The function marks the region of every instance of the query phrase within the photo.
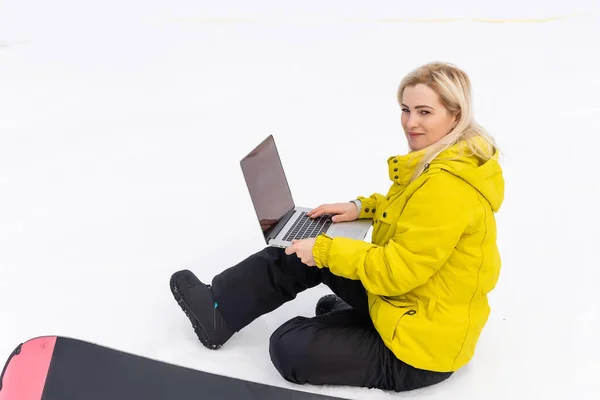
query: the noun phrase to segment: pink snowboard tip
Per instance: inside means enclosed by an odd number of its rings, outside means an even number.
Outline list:
[[[41,337],[29,341],[23,344],[12,356],[7,362],[1,384],[0,396],[0,400],[41,400],[53,353],[57,337]]]

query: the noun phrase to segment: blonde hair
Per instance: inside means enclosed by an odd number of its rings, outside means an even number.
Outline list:
[[[399,86],[398,93],[398,102],[401,103],[404,90],[407,87],[423,84],[431,88],[439,95],[441,103],[453,115],[459,115],[459,120],[455,127],[444,137],[437,142],[427,147],[424,155],[416,169],[413,180],[420,175],[424,168],[443,151],[462,141],[466,144],[471,153],[485,161],[495,157],[498,147],[494,138],[489,134],[473,118],[470,80],[465,72],[451,64],[439,62],[432,62],[419,67],[404,77]]]

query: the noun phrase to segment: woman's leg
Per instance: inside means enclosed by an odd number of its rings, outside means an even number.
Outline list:
[[[285,323],[272,334],[270,341],[270,354],[272,362],[283,378],[291,382],[302,384],[326,385],[346,385],[397,391],[406,391],[424,387],[439,383],[450,377],[452,373],[440,373],[417,369],[397,359],[393,353],[387,348],[370,320],[352,310],[334,311],[314,318],[296,317]]]
[[[191,271],[179,271],[171,277],[171,290],[175,298],[190,320],[201,342],[208,348],[217,349],[228,340],[235,332],[240,330],[262,315],[277,308],[286,302],[295,298],[298,293],[322,283],[328,285],[331,290],[352,306],[361,315],[368,316],[368,304],[366,292],[360,281],[355,281],[333,275],[327,268],[308,267],[295,255],[286,256],[284,248],[267,247],[214,277],[211,285],[203,284]]]
[[[342,298],[364,315],[368,315],[368,305],[366,292],[360,281],[354,281],[333,275],[327,268],[321,269],[304,265],[296,255],[286,255],[284,249],[272,247],[267,247],[214,277],[212,281],[212,288],[215,299],[228,325],[237,331],[241,329],[262,315],[274,310],[286,302],[294,299],[298,293],[323,283],[330,287],[332,291]]]

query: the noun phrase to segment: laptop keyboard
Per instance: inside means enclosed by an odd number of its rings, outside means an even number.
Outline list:
[[[306,212],[301,212],[301,214],[294,223],[292,227],[284,237],[283,241],[289,241],[297,239],[315,238],[321,233],[326,231],[332,223],[331,219],[331,215],[325,215],[315,218],[311,218],[306,215]]]

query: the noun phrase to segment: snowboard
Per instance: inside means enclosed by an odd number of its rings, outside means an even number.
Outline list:
[[[247,381],[191,369],[143,357],[77,339],[53,336],[46,336],[33,339],[19,345],[9,357],[0,376],[0,400],[144,400],[199,400],[252,399],[268,400],[277,399],[310,400],[342,400],[338,398]]]

